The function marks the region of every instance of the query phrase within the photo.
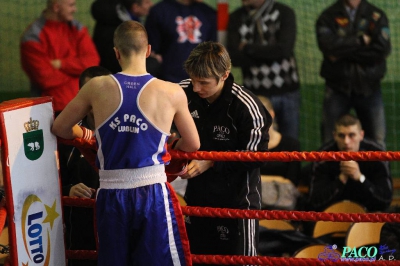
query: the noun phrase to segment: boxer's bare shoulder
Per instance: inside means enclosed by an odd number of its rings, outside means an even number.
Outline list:
[[[82,97],[85,98],[88,103],[91,107],[94,113],[96,127],[100,124],[106,119],[117,109],[119,105],[121,100],[121,96],[119,88],[115,80],[109,75],[107,76],[101,76],[93,78],[83,86],[79,94],[82,94]]]
[[[139,102],[139,106],[146,115],[150,121],[154,122],[157,126],[166,131],[169,132],[171,124],[177,112],[179,112],[181,106],[187,106],[187,101],[186,96],[183,91],[181,87],[177,84],[169,82],[164,81],[159,79],[153,79],[146,87],[142,92],[140,96]]]

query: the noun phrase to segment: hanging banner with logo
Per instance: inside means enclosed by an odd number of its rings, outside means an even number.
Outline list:
[[[50,129],[53,122],[53,108],[50,96],[41,98],[19,99],[0,103],[0,114],[4,180],[6,195],[10,241],[10,247],[11,265],[26,266],[38,265],[42,266],[54,265],[61,266],[66,265],[63,229],[60,183],[58,168],[56,137],[51,133]]]

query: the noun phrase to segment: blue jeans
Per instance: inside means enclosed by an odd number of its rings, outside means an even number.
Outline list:
[[[273,106],[275,114],[275,118],[274,120],[278,126],[278,131],[283,135],[289,136],[295,139],[299,139],[299,130],[300,108],[300,104],[301,100],[300,95],[300,90],[295,90],[297,91],[282,94],[280,95],[268,96]]]
[[[385,145],[386,129],[385,116],[381,90],[377,90],[367,97],[361,96],[349,96],[335,91],[328,87],[326,87],[323,105],[322,137],[325,143],[333,138],[334,125],[336,120],[343,115],[349,113],[352,107],[355,111],[355,112],[361,123],[365,133],[365,137],[375,141],[384,148],[387,146]]]

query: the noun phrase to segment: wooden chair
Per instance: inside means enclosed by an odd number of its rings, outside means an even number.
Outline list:
[[[341,252],[335,249],[329,249],[330,245],[322,244],[312,244],[304,247],[296,251],[293,255],[294,258],[319,258],[320,254],[324,253],[329,255],[332,259],[341,257]],[[326,256],[323,257],[326,258]]]
[[[358,247],[371,245],[375,245],[380,243],[380,236],[382,227],[385,223],[360,222],[358,223],[354,223],[349,229],[345,240],[346,246],[353,247]]]
[[[178,199],[181,206],[186,206],[187,204],[183,197],[180,195],[176,193],[176,195]]]
[[[281,220],[264,220],[264,219],[259,221],[259,225],[268,229],[285,230],[295,230],[295,228],[292,224],[287,221]]]
[[[314,226],[313,237],[317,238],[323,236],[327,235],[331,235],[335,237],[345,238],[348,230],[352,224],[351,222],[333,222],[317,221]],[[350,201],[346,200],[333,204],[327,208],[322,212],[333,213],[366,213],[366,209],[361,205],[357,203]]]
[[[9,245],[9,240],[8,227],[4,227],[0,236],[0,244],[5,246]],[[3,265],[6,258],[10,254],[0,254],[0,265]]]

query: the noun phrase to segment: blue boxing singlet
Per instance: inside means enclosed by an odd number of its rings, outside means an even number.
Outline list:
[[[100,170],[131,169],[155,165],[164,163],[170,160],[170,157],[166,150],[166,142],[170,133],[163,132],[150,122],[139,107],[139,98],[142,91],[153,78],[150,74],[139,76],[132,76],[119,73],[112,75],[119,85],[121,96],[121,101],[119,106],[112,115],[101,124],[96,130],[96,136],[98,144],[98,156],[97,165]]]
[[[166,178],[164,164],[170,160],[170,156],[166,149],[166,144],[169,134],[159,129],[147,119],[138,104],[141,93],[154,78],[149,74],[134,76],[119,73],[112,75],[119,87],[121,98],[119,106],[96,130],[96,136],[98,145],[97,164],[99,168],[100,184],[96,199],[96,216],[99,246],[98,251],[98,266],[127,265],[151,265],[180,266],[191,265],[189,246],[182,214],[177,198]]]

